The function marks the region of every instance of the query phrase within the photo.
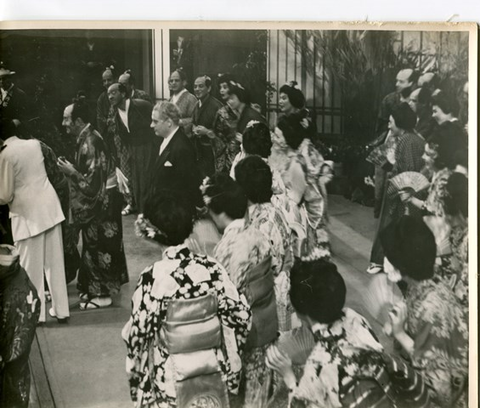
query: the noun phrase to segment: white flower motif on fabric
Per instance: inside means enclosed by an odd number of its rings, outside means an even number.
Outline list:
[[[161,279],[155,279],[153,285],[151,292],[151,297],[158,299],[162,299],[166,297],[172,297],[176,292],[180,288],[177,282],[174,278],[169,275],[165,274]]]
[[[197,264],[191,264],[187,266],[186,265],[185,271],[186,275],[191,279],[194,285],[197,285],[202,282],[209,281],[210,279],[210,274],[208,270],[204,266]]]

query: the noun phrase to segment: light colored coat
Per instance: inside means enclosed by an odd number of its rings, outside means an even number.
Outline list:
[[[6,140],[4,149],[0,153],[0,204],[9,204],[13,236],[14,240],[18,241],[33,237],[49,229],[62,222],[65,218],[57,195],[47,176],[44,164],[44,160],[39,141],[35,140],[23,140],[13,136]]]

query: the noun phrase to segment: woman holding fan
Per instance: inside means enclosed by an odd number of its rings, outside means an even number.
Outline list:
[[[466,406],[466,392],[468,369],[468,327],[465,314],[452,290],[441,280],[434,279],[434,266],[436,254],[436,246],[433,234],[421,219],[405,216],[390,225],[380,234],[387,261],[385,266],[389,269],[395,269],[401,274],[402,280],[408,284],[405,302],[396,303],[390,314],[391,333],[408,357],[414,369],[420,373],[425,381],[433,406],[450,407]]]
[[[392,113],[389,120],[389,128],[392,136],[395,140],[395,148],[387,153],[388,161],[383,165],[383,169],[388,172],[388,179],[405,172],[420,172],[424,165],[422,157],[424,150],[425,142],[423,138],[413,131],[417,120],[415,114],[407,103],[401,103]],[[380,243],[379,236],[380,231],[393,220],[397,219],[407,211],[403,203],[395,197],[395,199],[391,199],[385,190],[383,199],[377,232],[372,249],[369,268],[367,270],[368,273],[373,274],[383,271],[383,263],[384,257],[383,250]]]
[[[457,272],[455,267],[452,263],[452,254],[449,242],[449,236],[450,226],[448,222],[445,218],[446,214],[445,209],[445,199],[448,195],[446,187],[455,165],[455,157],[460,148],[455,135],[451,133],[449,127],[439,127],[432,136],[425,148],[423,156],[426,168],[430,170],[433,175],[426,200],[422,200],[413,195],[411,191],[405,190],[401,192],[400,197],[403,202],[408,204],[414,208],[420,209],[423,215],[427,216],[426,221],[434,232],[437,244],[437,261],[436,274],[442,278],[446,278],[451,286],[455,286]],[[438,217],[442,222],[443,228],[436,228],[437,220],[433,217]]]

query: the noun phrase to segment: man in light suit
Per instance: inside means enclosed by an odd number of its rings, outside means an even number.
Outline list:
[[[200,177],[196,163],[195,152],[194,147],[179,125],[180,117],[180,113],[177,106],[170,102],[161,102],[153,107],[151,126],[154,130],[156,136],[161,138],[161,144],[151,172],[150,187],[150,194],[155,195],[162,194],[162,191],[170,191],[179,194],[192,205],[200,205],[201,199],[199,189]]]
[[[0,204],[9,204],[13,238],[20,256],[20,263],[25,269],[30,279],[36,288],[41,302],[40,322],[46,322],[44,272],[51,293],[52,301],[52,307],[49,312],[52,317],[56,317],[63,324],[69,316],[69,308],[65,276],[63,247],[61,223],[65,218],[57,195],[47,176],[44,164],[44,160],[39,140],[22,140],[17,137],[15,124],[11,122],[5,126],[3,136],[6,140],[0,153]]]

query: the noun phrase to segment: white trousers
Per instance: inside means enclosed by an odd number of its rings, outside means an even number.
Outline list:
[[[21,266],[24,267],[30,279],[36,288],[41,302],[41,311],[39,321],[46,322],[45,288],[44,281],[44,273],[50,290],[52,301],[52,307],[57,317],[62,318],[69,317],[69,307],[65,274],[63,246],[61,224],[57,225],[42,233],[33,237],[15,242],[19,252]]]

